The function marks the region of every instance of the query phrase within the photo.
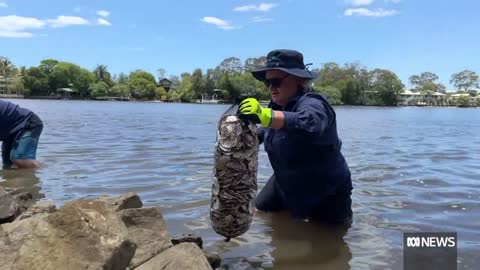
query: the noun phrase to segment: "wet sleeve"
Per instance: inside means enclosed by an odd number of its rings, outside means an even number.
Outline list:
[[[265,132],[265,128],[261,127],[257,129],[257,134],[259,142],[259,144],[262,144],[264,140]]]
[[[284,127],[288,130],[299,130],[314,133],[323,133],[330,124],[333,119],[333,116],[319,99],[309,99],[300,104],[296,112],[288,112],[284,111],[285,121]]]

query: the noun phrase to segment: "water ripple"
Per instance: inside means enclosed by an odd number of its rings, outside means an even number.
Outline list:
[[[478,233],[480,210],[480,110],[458,110],[454,108],[381,108],[336,107],[339,134],[343,142],[343,152],[351,169],[354,187],[353,196],[354,223],[348,232],[333,231],[329,228],[295,221],[283,214],[256,213],[249,232],[227,243],[210,228],[209,212],[214,145],[218,118],[229,106],[219,105],[210,106],[186,104],[63,101],[19,100],[15,101],[36,111],[43,118],[45,126],[38,152],[39,159],[44,166],[40,171],[0,171],[0,185],[10,187],[24,187],[36,196],[54,199],[59,206],[73,199],[97,196],[103,194],[117,195],[131,191],[139,193],[146,206],[161,206],[171,235],[193,231],[203,236],[207,250],[221,254],[224,263],[235,269],[402,269],[403,231],[457,231],[459,236],[459,269],[473,269],[480,264],[480,238]],[[261,189],[273,172],[262,146],[259,155],[258,185]]]

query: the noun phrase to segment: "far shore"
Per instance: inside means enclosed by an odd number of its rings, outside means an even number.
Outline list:
[[[187,104],[212,105],[231,105],[235,103],[233,101],[229,101],[219,100],[215,102],[210,101],[206,102],[183,102],[173,101],[151,100],[128,99],[122,98],[100,98],[96,99],[92,98],[83,98],[71,97],[67,98],[59,97],[37,96],[33,97],[25,97],[21,95],[11,95],[1,94],[0,98],[7,99],[13,99],[36,100],[57,100],[80,101],[92,101],[125,102],[157,103]],[[433,106],[429,105],[404,105],[390,106],[368,105],[359,105],[339,104],[335,104],[331,106],[338,107],[376,107],[387,108],[410,107],[416,107],[439,108],[480,108],[477,106],[470,106],[466,107],[450,105]],[[265,106],[269,104],[269,100],[260,100],[259,102]]]

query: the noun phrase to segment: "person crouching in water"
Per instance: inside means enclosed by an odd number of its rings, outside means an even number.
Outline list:
[[[36,159],[36,155],[39,139],[43,129],[43,123],[39,117],[36,114],[29,110],[7,101],[0,100],[0,141],[2,141],[2,158],[4,167],[9,167],[13,165],[17,168],[21,169],[34,168],[39,168],[40,166]]]
[[[239,112],[247,115],[256,114],[260,121],[259,136],[260,142],[263,142],[274,173],[260,192],[256,199],[256,206],[258,210],[270,212],[274,211],[289,210],[294,218],[332,224],[351,225],[352,219],[351,199],[352,185],[350,170],[341,152],[341,142],[337,134],[336,119],[336,114],[325,98],[314,92],[308,83],[317,77],[316,73],[309,71],[304,64],[303,56],[300,52],[292,50],[275,50],[268,53],[265,66],[251,73],[256,79],[264,82],[271,94],[271,100],[267,108],[262,107],[255,98],[247,98],[240,103]]]

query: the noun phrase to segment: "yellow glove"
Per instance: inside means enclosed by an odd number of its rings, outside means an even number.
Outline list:
[[[247,98],[240,103],[239,107],[239,111],[241,114],[250,115],[255,115],[259,118],[260,124],[264,127],[269,127],[271,124],[273,116],[273,110],[269,108],[263,108],[255,98]]]

